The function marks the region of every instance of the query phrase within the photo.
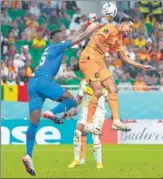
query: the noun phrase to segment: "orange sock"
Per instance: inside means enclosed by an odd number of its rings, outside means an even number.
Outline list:
[[[81,139],[81,148],[80,155],[80,159],[85,159],[86,147],[86,136],[82,136]]]
[[[98,102],[98,97],[97,97],[94,95],[93,94],[89,102],[88,107],[87,121],[88,123],[92,123],[93,121],[94,114],[95,114]]]
[[[109,105],[112,113],[113,120],[115,120],[119,119],[119,109],[118,98],[118,94],[116,93],[109,93],[108,100]]]

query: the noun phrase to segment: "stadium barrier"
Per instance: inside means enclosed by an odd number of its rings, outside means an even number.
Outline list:
[[[133,121],[128,121],[128,122],[132,129],[132,131],[128,132],[117,132],[112,130],[111,128],[112,120],[105,120],[105,121],[102,132],[102,143],[105,144],[163,144],[163,120],[149,120],[139,121],[141,120]],[[73,142],[73,138],[74,130],[76,125],[76,121],[75,120],[71,120],[65,121],[65,125],[57,125],[55,124],[51,121],[46,120],[42,120],[40,123],[36,136],[36,144],[41,145],[47,145],[54,144],[52,145],[66,144],[72,144]],[[1,133],[1,139],[2,145],[10,145],[8,144],[16,145],[25,144],[26,142],[26,138],[25,133],[27,129],[29,121],[25,120],[3,120],[2,122]],[[92,139],[90,134],[89,134],[87,139],[87,143],[92,143]]]
[[[163,119],[163,92],[154,92],[156,91],[150,92],[135,92],[129,91],[131,92],[119,92],[119,93],[120,115],[121,119],[125,119],[127,120],[132,119],[142,119],[140,120],[147,119]],[[12,102],[2,101],[1,104],[2,119],[14,119],[12,120],[19,119],[27,119],[29,114],[28,113],[28,103],[24,102]],[[50,101],[52,100],[46,100],[45,105],[44,103],[43,111],[49,109],[51,109],[57,103]],[[107,109],[107,113],[106,118],[110,118],[110,111],[108,107],[108,105],[106,105]],[[76,95],[77,91],[78,90],[71,90],[72,94]],[[80,110],[78,114],[80,115]],[[75,118],[78,119],[78,116]]]
[[[16,85],[8,84],[4,84],[2,85],[1,86],[1,99],[2,101],[17,102],[28,102],[28,96],[27,89],[27,85]],[[138,90],[143,87],[139,86],[118,86],[119,91],[130,92],[131,92],[136,88]],[[146,89],[146,91],[159,91],[163,90],[163,88],[160,86],[147,86]],[[74,94],[78,89],[78,85],[62,85],[62,87],[66,88],[68,90],[72,90]]]
[[[112,121],[110,120],[106,120],[103,129],[102,142],[106,144],[145,144],[163,144],[163,123],[160,121],[163,120],[163,92],[131,92],[119,92],[120,110],[120,114],[121,118],[124,122],[128,121],[131,126],[132,130],[131,132],[127,133],[118,132],[112,131],[111,127]],[[29,122],[28,117],[28,103],[24,102],[11,102],[1,101],[2,120],[2,124],[1,133],[2,144],[25,144],[25,134]],[[37,133],[36,140],[36,144],[72,144],[73,139],[73,135],[76,124],[76,122],[80,115],[80,109],[77,116],[70,120],[66,120],[64,125],[56,125],[52,122],[47,120],[42,119]],[[43,110],[51,109],[56,103],[50,100],[46,100]],[[107,112],[106,119],[110,118],[110,111],[108,108]],[[88,138],[88,143],[93,143],[90,134]],[[75,95],[78,92],[75,90],[70,91]]]

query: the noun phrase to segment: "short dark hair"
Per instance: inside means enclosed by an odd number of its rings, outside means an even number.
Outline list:
[[[59,29],[55,30],[50,33],[50,39],[54,38],[52,37],[54,36],[58,33],[63,32]]]
[[[120,21],[120,23],[129,22],[135,23],[133,18],[129,17],[123,17]]]

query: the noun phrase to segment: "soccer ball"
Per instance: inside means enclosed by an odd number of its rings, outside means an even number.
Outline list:
[[[117,10],[118,12],[116,5],[113,3],[105,3],[102,7],[102,11],[101,11],[103,16],[109,16],[113,18],[117,15]]]

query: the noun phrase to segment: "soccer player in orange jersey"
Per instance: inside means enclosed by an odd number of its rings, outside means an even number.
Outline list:
[[[111,73],[107,68],[104,59],[109,60],[109,62],[112,58],[108,52],[117,52],[125,62],[134,66],[140,68],[144,70],[149,70],[153,68],[148,65],[143,65],[132,60],[125,54],[125,50],[122,41],[122,33],[128,33],[132,32],[132,29],[134,24],[134,20],[129,17],[124,17],[118,25],[107,24],[100,28],[95,34],[90,41],[87,46],[83,51],[80,57],[79,66],[81,71],[84,75],[86,80],[89,84],[93,90],[93,94],[89,102],[88,111],[87,122],[91,124],[93,121],[93,117],[95,113],[99,98],[102,94],[102,87],[108,90],[108,102],[112,113],[113,119],[113,123],[112,128],[116,130],[121,130],[123,131],[130,130],[127,125],[123,124],[120,120],[119,116],[118,93],[118,91],[115,83]]]

